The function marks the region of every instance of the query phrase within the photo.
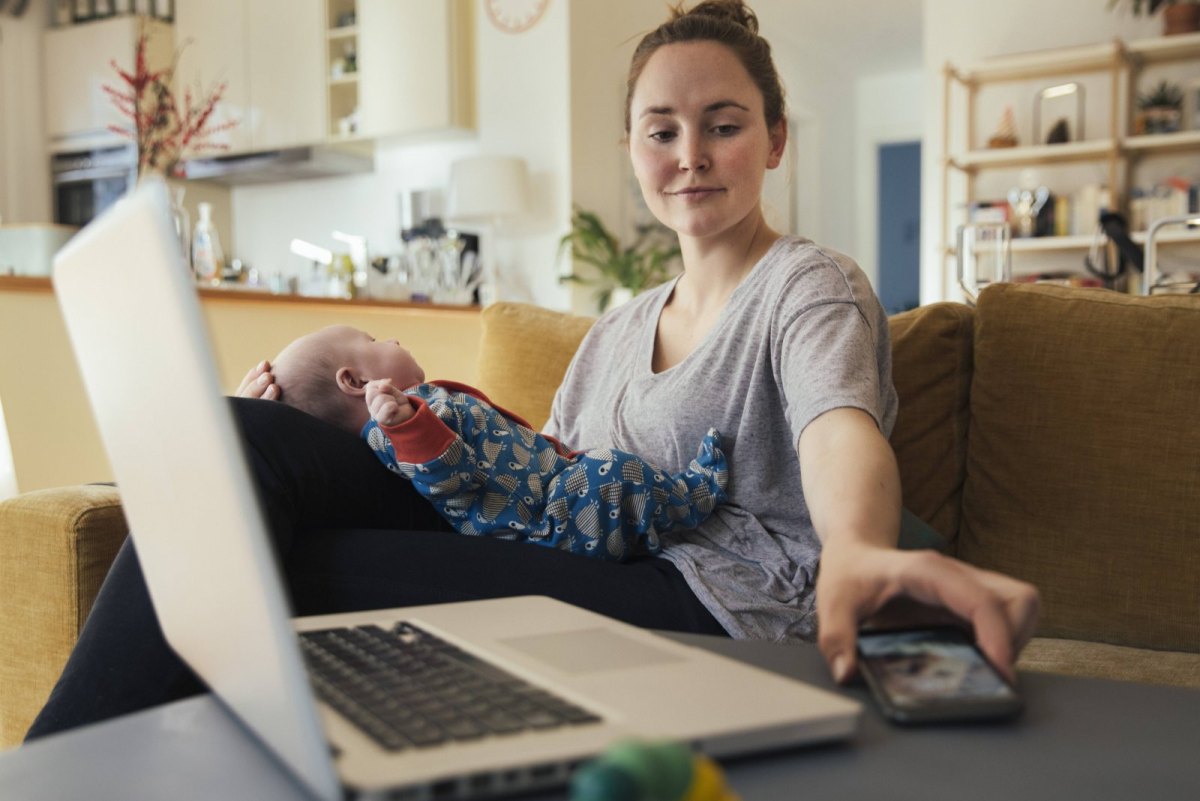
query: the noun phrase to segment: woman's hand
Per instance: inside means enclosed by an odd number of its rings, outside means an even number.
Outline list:
[[[368,382],[365,387],[365,400],[370,416],[381,425],[390,427],[401,424],[414,416],[415,410],[407,395],[393,385],[389,379],[376,379]]]
[[[1020,651],[1033,635],[1039,607],[1037,588],[1025,582],[975,567],[933,551],[903,551],[855,542],[828,542],[822,556],[816,593],[820,622],[818,644],[836,679],[841,683],[853,676],[856,665],[856,638],[858,625],[894,599],[905,598],[950,612],[973,626],[976,640],[986,657],[1010,680],[1016,680],[1013,665]]]
[[[269,361],[264,360],[249,370],[239,385],[235,393],[237,397],[271,400],[278,400],[281,395],[281,391],[276,383]]]

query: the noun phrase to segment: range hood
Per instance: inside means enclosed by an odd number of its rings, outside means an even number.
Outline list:
[[[327,146],[305,146],[276,150],[209,158],[189,159],[182,165],[185,178],[210,181],[227,185],[248,185],[273,183],[370,172],[374,169],[374,160],[369,150],[352,150]]]

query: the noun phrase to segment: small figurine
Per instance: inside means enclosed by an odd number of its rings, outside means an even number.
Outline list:
[[[1048,133],[1046,143],[1047,145],[1065,143],[1070,141],[1070,134],[1069,123],[1066,118],[1060,118],[1054,125]]]
[[[728,786],[720,767],[708,757],[694,753],[682,744],[671,742],[630,740],[615,744],[598,758],[580,767],[572,778],[570,801],[741,801]]]
[[[988,141],[988,148],[1005,148],[1017,146],[1018,142],[1015,119],[1012,106],[1006,106],[996,131]]]
[[[1050,190],[1044,186],[1039,186],[1036,174],[1031,170],[1026,170],[1021,173],[1019,186],[1011,189],[1007,195],[1011,211],[1011,223],[1013,227],[1013,235],[1019,238],[1027,238],[1037,235],[1036,225],[1038,217],[1050,197]]]

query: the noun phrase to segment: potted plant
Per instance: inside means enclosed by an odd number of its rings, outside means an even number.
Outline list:
[[[661,230],[653,226],[639,227],[636,238],[631,245],[625,246],[607,229],[596,214],[576,207],[573,212],[570,232],[561,238],[559,256],[569,250],[574,261],[591,265],[599,275],[582,275],[577,272],[562,276],[560,280],[600,286],[596,294],[598,307],[602,313],[612,302],[624,295],[626,299],[663,282],[673,275],[672,265],[680,255],[678,244],[663,244]]]
[[[1200,30],[1200,0],[1130,0],[1132,13],[1137,17],[1143,14],[1151,15],[1162,9],[1163,13],[1165,35],[1183,34]],[[1122,0],[1108,0],[1108,6],[1110,10],[1120,4]]]
[[[1181,87],[1162,79],[1150,92],[1138,95],[1138,106],[1140,110],[1136,126],[1137,133],[1152,134],[1177,132],[1181,129],[1183,94]]]

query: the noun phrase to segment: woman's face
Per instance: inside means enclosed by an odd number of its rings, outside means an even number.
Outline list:
[[[700,41],[662,46],[651,56],[636,84],[631,101],[630,157],[645,200],[655,217],[681,236],[706,239],[722,235],[744,221],[759,219],[761,191],[765,170],[779,165],[787,136],[782,122],[769,132],[764,118],[762,94],[733,51],[718,42]]]

